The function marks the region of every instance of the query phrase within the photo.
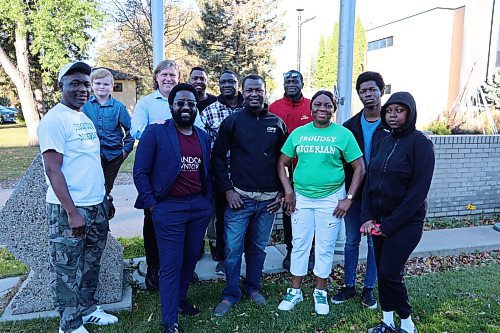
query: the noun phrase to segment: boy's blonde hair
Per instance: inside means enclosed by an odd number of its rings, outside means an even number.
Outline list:
[[[92,84],[94,79],[99,79],[110,76],[112,80],[112,85],[114,82],[113,76],[110,71],[104,68],[100,68],[93,70],[90,76],[90,78]]]

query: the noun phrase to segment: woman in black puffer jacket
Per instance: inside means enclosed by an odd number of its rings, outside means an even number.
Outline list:
[[[381,115],[382,122],[392,130],[392,134],[379,142],[372,154],[363,194],[361,218],[365,222],[361,228],[361,232],[378,236],[373,237],[374,248],[377,267],[379,299],[383,313],[383,318],[380,324],[368,330],[368,333],[396,332],[393,315],[394,310],[401,319],[401,326],[397,331],[403,333],[418,332],[411,318],[412,307],[409,302],[406,288],[403,277],[404,265],[422,237],[423,227],[427,206],[426,199],[430,186],[434,169],[435,159],[432,142],[422,133],[415,128],[417,112],[415,102],[411,94],[406,92],[398,92],[393,94],[382,108]]]

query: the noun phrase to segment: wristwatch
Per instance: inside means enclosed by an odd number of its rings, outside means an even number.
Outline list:
[[[346,198],[349,200],[352,200],[353,199],[353,195],[349,194],[348,194]]]

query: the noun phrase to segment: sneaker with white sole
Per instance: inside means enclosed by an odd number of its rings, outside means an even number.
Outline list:
[[[84,325],[85,324],[93,324],[101,326],[103,326],[117,323],[119,319],[115,316],[107,313],[99,306],[97,306],[95,311],[87,315],[82,317]]]
[[[303,301],[303,295],[301,290],[299,289],[287,288],[287,292],[283,299],[280,303],[278,307],[279,310],[286,311],[292,310],[297,304]]]
[[[70,333],[89,333],[85,328],[83,325],[81,326],[75,330],[74,330]],[[59,329],[59,333],[64,333],[64,332],[60,327]]]
[[[324,290],[320,290],[315,288],[314,291],[313,295],[315,306],[315,312],[320,315],[327,315],[329,312],[329,305],[327,299],[327,292]]]

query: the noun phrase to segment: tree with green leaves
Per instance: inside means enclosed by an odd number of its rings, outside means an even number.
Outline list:
[[[218,77],[222,71],[226,69],[233,70],[241,76],[251,73],[257,73],[268,79],[274,63],[272,56],[272,49],[283,42],[285,29],[277,8],[279,0],[199,0],[201,19],[200,25],[196,31],[197,35],[193,38],[183,39],[183,46],[187,49],[188,53],[199,57],[201,63],[212,76]]]
[[[89,46],[92,41],[88,31],[99,28],[104,17],[98,10],[96,1],[92,0],[1,0],[0,5],[0,64],[9,78],[15,85],[28,131],[28,145],[33,146],[38,144],[38,139],[36,131],[43,105],[43,91],[55,86],[58,70],[66,63],[72,59],[82,59],[86,57]]]
[[[333,27],[332,34],[327,37],[326,42],[324,36],[320,37],[320,41],[316,63],[315,83],[317,88],[332,89],[337,82],[338,62],[339,28],[339,24],[336,22]],[[359,17],[357,17],[355,25],[354,45],[353,56],[353,83],[364,70],[366,66],[366,61],[367,43],[365,31],[362,25]]]
[[[146,87],[141,87],[140,93],[146,93],[152,86],[153,60],[152,25],[152,16],[151,1],[135,0],[110,0],[106,11],[113,24],[102,35],[103,42],[99,47],[96,59],[97,65],[108,67],[136,75]],[[180,68],[182,73],[188,72],[188,67],[198,65],[198,59],[188,55],[181,45],[181,37],[189,37],[197,15],[194,9],[179,4],[178,0],[164,0],[164,45],[165,53],[164,58],[174,60]]]

